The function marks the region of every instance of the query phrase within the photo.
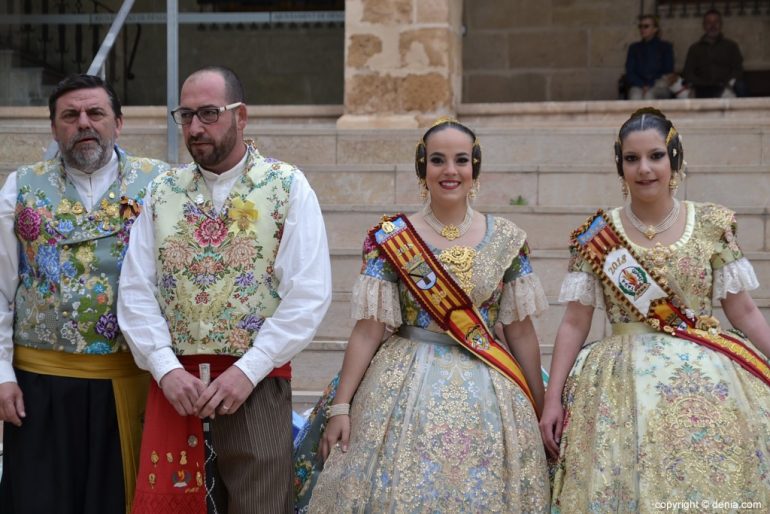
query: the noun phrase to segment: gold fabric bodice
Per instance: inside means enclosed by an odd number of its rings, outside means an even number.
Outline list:
[[[651,248],[647,248],[631,243],[632,248],[639,256],[643,265],[648,269],[654,269],[667,279],[671,287],[697,315],[711,315],[712,308],[713,271],[743,256],[735,237],[736,226],[734,212],[720,205],[686,201],[685,205],[687,218],[684,232],[678,241],[671,245],[665,246],[659,244]],[[603,288],[604,301],[610,323],[623,323],[639,321],[628,316],[607,285]],[[589,265],[575,255],[570,267],[570,271],[582,271],[593,273]],[[614,208],[609,214],[618,231],[627,238],[620,216],[620,208]]]

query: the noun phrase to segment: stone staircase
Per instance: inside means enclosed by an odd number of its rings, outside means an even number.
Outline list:
[[[527,231],[533,252],[533,265],[546,289],[552,308],[535,322],[540,339],[544,366],[549,366],[554,336],[564,308],[555,301],[567,261],[568,233],[599,206],[614,206],[622,202],[611,149],[619,126],[641,102],[574,102],[520,104],[480,104],[460,106],[459,118],[477,130],[483,149],[481,189],[476,205],[478,210],[509,218]],[[419,209],[412,158],[419,131],[408,129],[341,130],[334,124],[342,112],[339,106],[289,106],[285,107],[251,107],[247,135],[254,138],[262,153],[297,164],[305,171],[322,204],[332,255],[334,290],[333,303],[313,343],[294,360],[294,392],[297,411],[311,405],[340,366],[347,336],[353,324],[349,317],[350,290],[360,267],[360,244],[367,229],[386,213]],[[679,198],[721,203],[738,211],[740,244],[755,266],[762,287],[752,295],[770,320],[770,138],[770,98],[756,99],[663,101],[656,104],[673,119],[682,134],[689,173]],[[0,175],[20,164],[38,160],[51,135],[46,111],[39,108],[0,108]],[[127,107],[121,144],[133,153],[165,158],[165,109],[158,107]],[[602,311],[596,313],[590,338],[598,338],[607,333]],[[180,150],[180,161],[189,159],[184,149]]]

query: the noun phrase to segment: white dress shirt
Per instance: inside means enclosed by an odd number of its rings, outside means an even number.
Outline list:
[[[310,343],[331,302],[331,273],[328,246],[322,214],[316,197],[303,174],[297,173],[294,178],[289,196],[288,212],[274,265],[275,274],[279,282],[278,291],[281,301],[273,315],[267,318],[255,338],[250,349],[235,363],[255,386],[275,368],[285,364]],[[182,367],[171,346],[171,335],[156,298],[157,280],[154,231],[149,190],[142,212],[132,227],[128,251],[123,262],[117,306],[119,323],[139,366],[150,371],[158,383],[169,371]],[[211,193],[215,209],[220,210],[243,171],[245,158],[232,169],[219,175],[201,169],[202,175]]]
[[[19,243],[14,229],[17,194],[17,172],[12,172],[8,177],[0,192],[0,383],[17,381],[12,367],[13,351],[13,324],[14,312],[13,305],[19,282]],[[108,164],[90,174],[65,166],[66,176],[74,185],[86,210],[91,211],[94,205],[106,192],[118,177],[118,155],[114,152]]]

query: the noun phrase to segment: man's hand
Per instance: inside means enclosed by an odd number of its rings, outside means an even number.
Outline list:
[[[0,420],[11,423],[16,426],[21,426],[21,419],[26,416],[22,392],[17,383],[13,382],[5,382],[0,385]]]
[[[192,415],[196,413],[195,405],[205,388],[205,386],[202,381],[180,367],[169,372],[163,376],[159,384],[165,396],[180,416]]]
[[[195,412],[200,418],[212,417],[216,414],[225,415],[234,413],[250,395],[254,388],[253,384],[245,374],[234,364],[217,377],[202,393],[195,404]]]

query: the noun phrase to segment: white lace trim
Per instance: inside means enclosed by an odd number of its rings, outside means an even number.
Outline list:
[[[356,320],[367,319],[374,319],[384,323],[389,329],[395,329],[402,324],[399,295],[397,283],[379,279],[366,275],[359,275],[352,292],[351,305],[351,317]]]
[[[594,274],[586,272],[579,271],[577,272],[569,272],[565,277],[562,283],[558,299],[560,303],[566,303],[572,301],[576,301],[584,305],[603,309],[605,308],[602,285],[598,278]]]
[[[713,275],[713,300],[720,300],[726,298],[728,293],[736,293],[753,290],[758,288],[759,284],[752,265],[745,257],[735,261],[731,262],[720,268],[714,270]]]
[[[501,299],[498,320],[504,324],[508,324],[514,321],[520,321],[524,319],[528,316],[538,316],[548,308],[548,301],[538,276],[533,273],[529,274],[504,284],[503,291]]]

